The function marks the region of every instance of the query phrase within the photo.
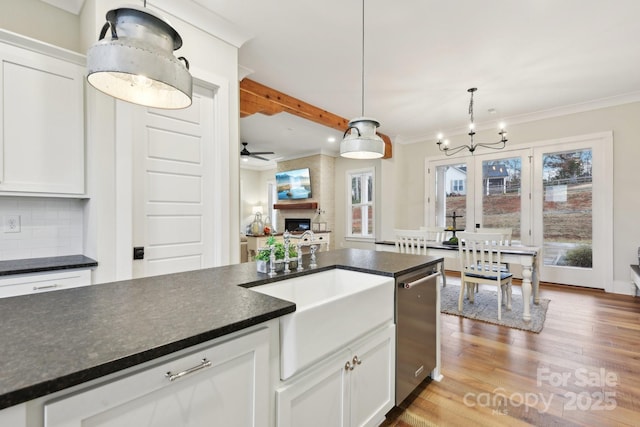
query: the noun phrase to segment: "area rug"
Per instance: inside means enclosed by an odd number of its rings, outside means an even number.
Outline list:
[[[512,310],[507,310],[504,304],[502,308],[502,319],[499,321],[497,317],[497,294],[495,291],[481,290],[475,294],[474,303],[470,303],[465,295],[462,313],[458,311],[458,299],[460,287],[458,286],[447,284],[447,286],[441,289],[441,312],[446,314],[455,315],[513,328],[539,333],[543,328],[547,310],[550,300],[541,298],[540,303],[531,305],[531,321],[525,322],[522,318],[523,303],[522,295],[514,293],[512,297]]]

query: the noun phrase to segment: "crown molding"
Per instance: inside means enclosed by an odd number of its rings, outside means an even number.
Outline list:
[[[636,102],[640,102],[640,90],[619,95],[554,108],[512,116],[504,117],[503,121],[510,125],[521,124],[564,116],[579,113],[612,107]],[[420,136],[406,137],[398,136],[394,137],[394,142],[400,144],[409,144],[438,139],[434,134]],[[459,135],[468,133],[468,129],[466,126],[447,130],[442,133],[449,135]],[[476,130],[486,130],[495,128],[495,122],[476,123]]]
[[[154,0],[146,3],[161,11],[176,17],[213,36],[228,43],[237,48],[239,48],[255,35],[246,32],[239,27],[194,0]]]

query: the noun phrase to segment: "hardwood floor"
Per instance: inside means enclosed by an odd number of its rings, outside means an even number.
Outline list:
[[[427,380],[404,402],[390,412],[382,425],[387,427],[458,426],[640,426],[640,298],[605,293],[601,291],[543,284],[539,296],[551,300],[543,330],[539,334],[517,330],[451,315],[441,314],[442,352],[442,382]],[[455,283],[456,277],[447,278],[447,282]]]

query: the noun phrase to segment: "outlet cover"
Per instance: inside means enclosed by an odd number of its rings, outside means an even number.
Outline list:
[[[21,231],[20,216],[18,215],[4,215],[4,233],[18,233]]]

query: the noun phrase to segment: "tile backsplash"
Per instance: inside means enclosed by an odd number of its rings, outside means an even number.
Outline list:
[[[0,260],[9,260],[79,254],[83,254],[83,211],[86,201],[77,199],[22,197],[0,196]],[[19,232],[7,232],[17,228],[13,220],[19,217]]]

